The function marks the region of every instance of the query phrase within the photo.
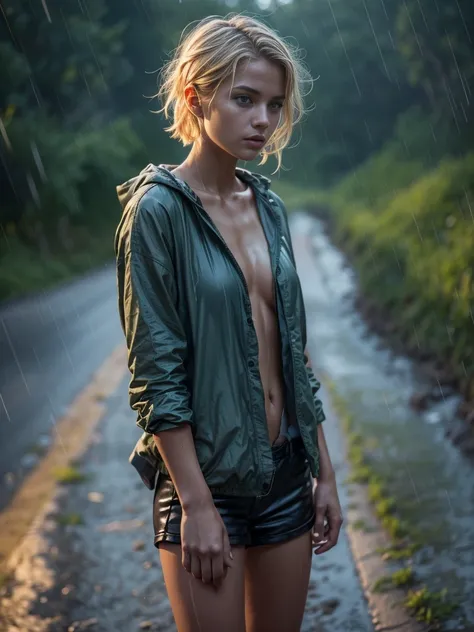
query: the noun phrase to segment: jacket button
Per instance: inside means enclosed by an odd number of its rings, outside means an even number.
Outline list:
[[[281,274],[281,270],[280,266],[277,266],[276,271],[277,276],[279,276]]]
[[[252,317],[248,317],[247,319],[247,323],[250,325],[254,324],[253,323],[253,321]]]
[[[264,483],[262,487],[263,491],[267,491],[271,488],[270,487],[269,483]]]
[[[248,366],[251,368],[255,366],[255,362],[252,360],[251,359],[248,363]]]

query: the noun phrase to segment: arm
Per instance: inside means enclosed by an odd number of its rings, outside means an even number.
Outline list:
[[[127,342],[129,367],[132,374],[129,390],[131,407],[138,412],[138,425],[151,434],[168,470],[183,508],[182,534],[183,564],[186,569],[205,582],[210,581],[219,582],[225,574],[224,566],[230,566],[231,553],[226,530],[214,504],[197,459],[192,430],[194,424],[186,366],[188,354],[186,335],[177,310],[178,292],[175,279],[173,262],[166,236],[159,225],[160,204],[155,203],[151,208],[139,207],[118,240],[128,244],[123,255],[118,257],[119,299],[120,315]]]
[[[320,472],[314,488],[314,500],[316,515],[316,520],[312,536],[313,543],[316,547],[315,553],[319,555],[329,550],[337,544],[338,539],[343,520],[340,502],[338,496],[335,473],[324,434],[323,425],[319,422],[325,419],[320,399],[315,397],[319,403],[318,411],[319,419],[317,426],[317,431],[320,465]],[[317,383],[317,391],[320,386],[313,374],[309,352],[305,349],[305,354],[307,370],[313,375],[313,380]]]

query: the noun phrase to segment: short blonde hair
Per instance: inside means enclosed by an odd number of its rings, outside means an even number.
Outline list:
[[[193,143],[200,135],[199,120],[189,111],[184,97],[185,89],[192,84],[198,93],[213,98],[220,85],[230,76],[234,76],[239,62],[260,57],[281,65],[285,74],[285,99],[280,122],[267,145],[262,151],[261,164],[265,163],[270,155],[275,155],[280,169],[283,150],[289,143],[294,125],[301,120],[304,113],[303,84],[311,82],[311,77],[301,60],[296,49],[287,43],[270,28],[253,18],[239,14],[226,17],[211,16],[201,21],[188,32],[183,33],[179,45],[161,71],[162,84],[157,96],[162,99],[163,107],[161,111],[173,123],[165,130],[185,145]]]

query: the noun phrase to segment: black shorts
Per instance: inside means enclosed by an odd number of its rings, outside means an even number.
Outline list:
[[[271,489],[265,496],[253,497],[243,497],[219,494],[213,496],[214,503],[225,524],[231,545],[236,546],[257,546],[281,543],[299,536],[313,528],[315,516],[312,492],[313,481],[300,436],[299,437],[272,448],[275,470]],[[166,542],[180,544],[180,531],[182,511],[173,483],[169,477],[160,475],[155,492],[153,510],[153,516],[156,548],[162,542]]]

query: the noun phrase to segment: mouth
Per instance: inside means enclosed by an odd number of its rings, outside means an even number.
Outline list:
[[[255,148],[260,148],[265,144],[266,140],[264,136],[262,135],[255,135],[244,139],[244,143],[245,142]]]

